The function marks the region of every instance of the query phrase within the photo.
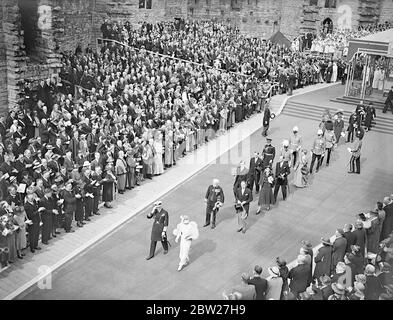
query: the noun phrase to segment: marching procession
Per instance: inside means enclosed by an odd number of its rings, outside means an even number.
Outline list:
[[[276,116],[269,107],[269,98],[275,94],[292,95],[292,90],[319,83],[345,81],[347,65],[342,58],[315,57],[268,41],[245,38],[236,28],[213,22],[181,22],[143,23],[139,29],[133,29],[130,24],[106,20],[101,29],[103,36],[96,53],[88,47],[84,52],[79,48],[73,53],[63,53],[60,77],[51,77],[35,86],[26,82],[24,101],[6,115],[0,115],[0,271],[25,258],[28,250],[34,255],[64,233],[72,233],[98,218],[101,206],[113,212],[116,208],[117,194],[131,194],[140,186],[179,164],[181,159],[256,114],[261,114],[261,139],[267,141],[261,150],[254,150],[251,159],[242,159],[233,171],[233,183],[227,191],[217,175],[209,178],[201,217],[203,230],[216,234],[224,206],[229,206],[236,216],[235,236],[244,239],[250,227],[249,215],[263,216],[276,210],[280,201],[286,201],[294,188],[308,188],[310,176],[331,165],[335,151],[345,145],[348,153],[348,168],[341,169],[352,176],[361,173],[363,139],[376,123],[376,111],[372,104],[361,102],[348,119],[343,119],[343,110],[324,110],[320,123],[315,123],[315,135],[311,144],[306,146],[299,126],[279,129],[283,139],[277,142],[270,133],[270,123]],[[376,277],[376,270],[391,277],[393,195],[389,195],[377,208],[354,223],[336,231],[336,240],[321,239],[322,245],[315,257],[310,241],[302,241],[296,267],[289,269],[284,259],[277,257],[274,266],[268,268],[269,279],[262,278],[263,267],[256,265],[252,275],[241,274],[241,286],[223,294],[224,299],[235,300],[254,299],[317,300],[376,299],[388,288],[386,295],[393,296],[393,281],[384,279],[373,287],[378,294],[371,292],[370,277]],[[183,214],[173,230],[169,230],[173,217],[163,200],[150,199],[155,202],[143,220],[152,224],[146,264],[155,261],[157,241],[167,259],[172,246],[171,239],[180,244],[177,271],[186,271],[192,257],[191,252],[194,241],[203,238],[198,225],[189,215]],[[389,91],[387,106],[393,110],[392,95]],[[328,36],[329,44],[334,42],[333,36]],[[257,207],[255,211],[250,210],[254,202]],[[313,44],[318,46],[319,38]]]

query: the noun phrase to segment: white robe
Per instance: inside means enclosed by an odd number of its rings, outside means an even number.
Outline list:
[[[335,83],[337,81],[338,69],[337,64],[334,63],[333,66],[332,70],[331,83]]]
[[[186,224],[182,222],[178,224],[176,230],[175,228],[174,233],[176,236],[180,234],[180,250],[179,257],[180,259],[179,266],[182,266],[188,263],[189,259],[189,251],[191,246],[192,240],[194,240],[198,238],[199,237],[199,233],[197,225],[195,222],[192,221]],[[191,238],[187,241],[186,238]]]

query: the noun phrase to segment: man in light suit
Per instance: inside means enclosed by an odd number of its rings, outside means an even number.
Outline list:
[[[70,150],[68,150],[64,159],[64,166],[66,169],[68,174],[70,174],[72,171],[74,167],[74,162],[72,158],[72,151]]]
[[[274,190],[274,202],[276,202],[278,193],[281,186],[282,196],[283,194],[283,200],[286,200],[287,192],[287,187],[288,183],[287,176],[288,176],[290,172],[289,165],[287,161],[284,161],[284,157],[280,156],[280,160],[276,165],[276,170],[275,174],[276,182]]]
[[[244,234],[246,232],[246,228],[247,226],[246,221],[248,216],[250,203],[253,199],[252,192],[248,187],[247,189],[247,185],[246,181],[242,181],[240,187],[236,190],[235,195],[236,205],[235,205],[237,216],[238,214],[238,223],[239,227],[237,231],[240,232],[241,230]]]
[[[337,263],[343,261],[345,254],[347,243],[347,241],[345,237],[344,238],[344,233],[343,229],[337,229],[335,235],[336,238],[333,243],[332,248],[332,254],[331,269],[332,273],[336,268]]]

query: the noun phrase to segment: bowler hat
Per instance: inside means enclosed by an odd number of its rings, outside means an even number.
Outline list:
[[[321,237],[322,244],[326,245],[330,245],[328,246],[332,245],[330,241],[330,239],[322,238]]]
[[[303,248],[306,249],[312,249],[312,245],[310,241],[306,240],[302,240],[301,243]]]

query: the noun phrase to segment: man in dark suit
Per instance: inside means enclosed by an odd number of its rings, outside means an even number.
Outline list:
[[[343,261],[347,244],[347,241],[345,237],[344,239],[344,231],[341,229],[337,229],[335,234],[336,238],[333,243],[332,248],[332,257],[331,268],[332,272],[335,271],[337,263]]]
[[[274,146],[271,145],[272,139],[270,138],[266,138],[266,144],[262,152],[263,158],[263,171],[266,167],[270,166],[272,168],[275,155],[276,151]]]
[[[276,170],[275,174],[276,182],[274,190],[274,202],[276,202],[278,193],[281,186],[282,196],[283,194],[283,200],[286,200],[287,192],[287,187],[288,183],[287,176],[288,176],[290,172],[289,165],[287,161],[284,161],[284,157],[280,156],[280,160],[276,165]]]
[[[352,232],[354,236],[355,242],[354,244],[360,247],[360,255],[365,256],[366,235],[366,231],[363,227],[363,223],[361,221],[357,221],[356,223],[355,221],[355,230]]]
[[[248,187],[247,189],[247,185],[246,181],[242,181],[240,187],[236,190],[235,195],[236,204],[235,206],[238,217],[238,223],[239,227],[237,231],[240,232],[241,230],[244,234],[246,232],[246,228],[247,226],[246,221],[248,216],[250,203],[253,199],[252,192]]]
[[[56,213],[55,208],[55,204],[52,197],[52,191],[50,188],[46,188],[44,192],[44,197],[41,198],[38,205],[39,205],[39,209],[38,209],[41,214],[41,219],[43,224],[42,227],[42,236],[41,240],[43,244],[48,245],[48,242],[51,237],[53,226],[53,214]]]
[[[28,227],[28,234],[30,249],[33,254],[36,250],[40,250],[42,249],[38,246],[39,234],[39,225],[41,221],[39,212],[38,211],[38,207],[34,202],[34,195],[32,194],[28,194],[26,198],[27,200],[25,205],[24,206],[26,212],[27,218],[31,221]]]
[[[253,191],[254,183],[255,181],[255,185],[256,193],[260,192],[259,191],[259,186],[260,176],[263,164],[263,162],[258,152],[254,151],[254,157],[250,159],[249,172],[249,187],[251,191],[252,193]]]
[[[266,137],[267,136],[267,132],[269,128],[270,122],[271,113],[268,105],[265,106],[265,107],[263,119],[263,127],[262,136]]]
[[[217,179],[213,179],[213,184],[208,187],[205,197],[206,207],[206,218],[204,226],[205,227],[211,224],[211,228],[214,229],[215,227],[216,219],[216,215],[220,207],[223,205],[224,201],[224,193],[222,189],[219,185],[219,180]]]
[[[385,106],[382,112],[385,113],[386,113],[387,109],[388,111],[389,106],[393,114],[393,86],[392,86],[388,94],[387,98],[385,102]]]
[[[297,259],[297,266],[292,268],[289,272],[288,279],[290,279],[290,283],[289,287],[291,292],[297,297],[301,293],[305,291],[308,285],[309,275],[309,265],[306,264],[306,256],[302,255],[299,255]]]
[[[246,281],[247,284],[252,285],[255,287],[256,295],[256,300],[266,300],[266,296],[268,288],[268,284],[267,280],[261,277],[262,272],[263,270],[261,266],[257,265],[254,268],[254,275],[248,279]]]
[[[354,245],[356,240],[355,235],[352,231],[353,225],[351,224],[345,224],[344,227],[344,238],[346,238],[347,242],[346,249],[345,253],[351,252],[351,246]]]
[[[151,234],[151,240],[150,251],[149,255],[145,260],[149,260],[154,257],[157,241],[161,241],[162,245],[164,249],[164,254],[168,254],[168,249],[167,234],[166,234],[169,222],[169,215],[167,211],[162,208],[162,201],[157,201],[154,206],[151,212],[147,216],[148,219],[154,218],[154,221]]]

